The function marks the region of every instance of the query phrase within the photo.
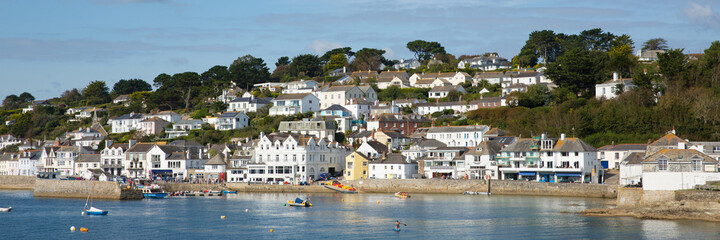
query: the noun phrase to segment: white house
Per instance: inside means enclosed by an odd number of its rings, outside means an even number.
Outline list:
[[[17,145],[22,143],[22,139],[20,139],[9,134],[4,134],[6,135],[0,135],[0,149],[5,148],[12,145]]]
[[[600,84],[595,84],[595,95],[597,99],[612,99],[617,97],[618,89],[622,86],[622,92],[626,92],[629,91],[635,87],[632,78],[627,78],[621,79],[616,71],[613,75],[613,79],[607,81]]]
[[[415,160],[423,157],[427,155],[427,151],[441,147],[447,147],[447,145],[439,141],[432,139],[420,138],[420,140],[414,144],[411,145],[406,149],[401,150],[401,154],[409,160]]]
[[[179,137],[186,136],[188,135],[189,131],[194,130],[201,129],[204,122],[201,120],[188,119],[190,120],[185,120],[177,121],[179,122],[173,124],[171,129],[166,129],[164,133],[168,134],[168,138],[175,138]]]
[[[225,112],[219,116],[217,121],[215,125],[215,130],[224,130],[241,129],[249,126],[249,117],[243,112]]]
[[[471,179],[484,179],[488,177],[492,179],[498,179],[500,174],[498,169],[496,157],[502,148],[502,144],[496,141],[484,141],[479,144],[471,148],[465,155],[465,161],[468,177]]]
[[[345,158],[351,152],[349,148],[341,144],[313,136],[289,133],[273,133],[268,135],[261,134],[260,140],[255,148],[255,153],[253,161],[248,164],[248,181],[255,182],[286,182],[293,183],[308,182],[323,178],[327,178],[331,175],[341,174],[344,170]]]
[[[393,68],[398,70],[405,69],[415,69],[421,66],[422,65],[418,60],[414,59],[410,59],[406,60],[404,59],[400,59],[398,63],[397,63],[392,66]]]
[[[310,92],[316,88],[317,86],[318,88],[319,83],[313,80],[305,80],[301,79],[301,80],[290,82],[288,82],[286,88],[282,90],[283,95],[284,94],[293,93],[306,93]]]
[[[642,162],[642,186],[645,191],[652,190],[668,190],[672,191],[676,190],[691,189],[698,185],[703,185],[710,181],[720,181],[720,173],[718,173],[718,161],[694,149],[685,149],[681,142],[677,149],[663,149],[645,158]]]
[[[532,85],[539,84],[543,73],[534,71],[520,71],[522,72],[517,72],[509,74],[510,78],[511,84],[517,84]]]
[[[504,73],[502,72],[477,72],[473,78],[474,85],[475,84],[476,85],[482,81],[483,80],[487,81],[490,84],[501,84],[504,80]]]
[[[453,85],[449,86],[437,86],[432,88],[428,93],[428,97],[431,98],[442,98],[446,97],[450,93],[448,92],[454,91],[458,93],[467,93],[467,92],[462,86],[458,85]]]
[[[255,112],[266,105],[271,103],[272,98],[256,98],[252,95],[247,98],[236,98],[228,103],[227,111],[251,112]]]
[[[154,118],[156,117],[164,120],[170,123],[175,123],[181,120],[182,116],[172,111],[160,111],[162,112],[152,113],[147,115],[143,118],[148,119]]]
[[[39,172],[37,166],[41,156],[41,150],[26,150],[20,152],[18,159],[18,174],[25,176],[35,176]]]
[[[358,87],[353,85],[347,85],[343,86],[333,86],[328,88],[323,91],[316,92],[317,95],[320,101],[320,108],[323,109],[327,108],[333,105],[343,105],[347,103],[349,99],[364,98],[365,93]]]
[[[283,94],[272,100],[273,105],[274,106],[270,108],[269,115],[273,116],[280,115],[294,115],[299,113],[314,112],[320,110],[320,105],[318,97],[312,94],[308,93],[304,93],[302,94]]]
[[[642,152],[632,152],[625,156],[625,158],[621,161],[619,169],[619,184],[622,186],[639,184],[641,181],[643,171],[642,162],[646,155]]]
[[[218,153],[209,160],[204,164],[204,175],[205,179],[209,180],[218,181],[222,181],[223,174],[226,172],[227,164],[225,157],[226,155],[222,153]]]
[[[527,180],[545,182],[585,182],[598,183],[600,174],[602,176],[602,167],[597,160],[597,150],[592,146],[577,138],[567,138],[562,133],[560,139],[552,138],[547,138],[544,134],[538,137],[519,139],[501,150],[499,156],[497,156],[500,174],[500,179]]]
[[[388,146],[384,144],[374,140],[369,140],[371,141],[366,141],[361,144],[355,151],[361,153],[369,158],[380,158],[383,154],[384,153],[389,153],[388,148]]]
[[[128,148],[128,144],[115,143],[105,147],[100,153],[100,168],[104,171],[113,175],[119,176],[128,174],[124,172],[125,152]]]
[[[429,128],[426,134],[426,138],[430,139],[434,139],[444,143],[449,147],[473,147],[488,139],[483,135],[491,129],[486,125],[468,125],[466,126],[455,126],[433,127]]]
[[[77,175],[82,175],[90,170],[100,170],[101,168],[100,164],[101,162],[101,158],[100,154],[81,154],[78,158],[75,164],[76,164],[75,170]],[[89,178],[83,177],[86,179],[91,179]]]
[[[645,153],[647,149],[647,144],[611,144],[598,148],[598,155],[597,157],[604,169],[610,168],[615,169],[619,169],[622,160],[626,158],[626,156],[633,152]]]
[[[436,102],[420,103],[415,105],[415,112],[420,115],[426,115],[431,114],[435,112],[440,112],[448,109],[452,109],[456,113],[461,113],[473,110],[473,106],[464,101],[457,101],[455,102]]]
[[[126,114],[116,118],[111,118],[109,121],[112,126],[112,133],[124,133],[139,129],[140,127],[139,122],[145,119],[143,114],[129,113],[131,114]]]
[[[428,150],[425,156],[417,160],[421,175],[423,175],[427,178],[434,178],[457,179],[468,177],[467,171],[467,167],[465,164],[466,159],[464,155],[468,152],[468,148],[462,147],[439,147],[437,148]]]
[[[365,117],[369,117],[371,114],[373,104],[370,102],[363,99],[359,99],[355,98],[356,99],[349,99],[348,101],[343,107],[351,112],[351,116],[355,119],[364,119]]]
[[[368,177],[372,178],[381,179],[410,179],[417,175],[418,170],[418,166],[417,162],[413,162],[407,161],[403,155],[399,154],[389,154],[385,157],[369,162],[368,173]]]
[[[386,89],[390,86],[396,86],[401,88],[405,88],[410,87],[409,77],[406,71],[401,71],[385,71],[380,73],[377,80],[377,84],[378,88],[382,89]]]
[[[170,122],[158,117],[153,117],[140,121],[139,126],[140,124],[139,132],[144,135],[150,136],[151,135],[157,135],[162,133],[166,126],[170,124]]]
[[[491,71],[501,69],[507,69],[512,65],[507,59],[500,57],[496,54],[493,53],[485,56],[481,56],[462,60],[458,62],[458,68],[462,69],[466,68],[470,68],[477,69],[485,71]]]
[[[314,136],[318,138],[326,138],[333,139],[337,128],[336,122],[334,121],[316,120],[304,119],[300,121],[281,121],[278,128],[279,132],[293,133],[306,135],[310,135]]]
[[[444,73],[433,73],[413,74],[409,79],[411,86],[417,87],[418,81],[423,80],[436,80],[434,79],[446,81],[452,85],[458,85],[464,83],[468,80],[472,80],[472,77],[468,74],[464,72],[448,72]]]

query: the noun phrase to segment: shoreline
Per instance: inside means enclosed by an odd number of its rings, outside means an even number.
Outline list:
[[[720,203],[716,202],[684,201],[673,201],[658,203],[635,207],[620,207],[598,208],[590,208],[577,213],[582,216],[605,217],[631,217],[639,219],[675,220],[695,220],[715,222],[720,222]]]

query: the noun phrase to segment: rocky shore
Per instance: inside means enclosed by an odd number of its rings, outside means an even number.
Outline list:
[[[579,213],[584,216],[626,216],[644,219],[680,220],[691,220],[720,221],[720,202],[696,201],[691,201],[683,200],[681,201],[671,201],[648,204],[642,206],[626,207],[592,208],[583,211]]]

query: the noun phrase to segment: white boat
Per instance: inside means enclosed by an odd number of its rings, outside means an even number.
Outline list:
[[[10,212],[12,209],[12,207],[7,207],[9,208],[0,208],[0,212]]]
[[[95,183],[91,182],[91,190],[87,200],[83,211],[83,215],[107,215],[108,213],[108,211],[99,209],[92,206],[92,195],[94,184]],[[90,204],[88,208],[88,200]]]
[[[491,193],[487,192],[478,192],[470,191],[466,191],[462,194],[467,195],[491,195]]]

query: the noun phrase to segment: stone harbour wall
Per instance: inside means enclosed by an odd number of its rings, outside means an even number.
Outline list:
[[[485,180],[460,180],[438,179],[365,179],[361,180],[343,181],[344,184],[357,188],[360,193],[391,193],[402,191],[413,193],[433,193],[456,194],[462,193],[466,191],[486,192],[488,188]],[[540,182],[518,181],[491,180],[490,192],[494,194],[519,195],[554,196],[588,197],[603,198],[613,198],[617,197],[617,185],[590,184],[568,183],[546,183]]]
[[[14,176],[2,175],[0,178],[0,189],[17,190],[30,190],[34,189],[35,185],[36,177],[34,176]]]
[[[199,191],[208,190],[219,191],[223,190],[222,186],[217,184],[201,184],[181,183],[158,183],[158,185],[162,187],[166,192],[189,191]]]
[[[140,190],[130,189],[121,189],[119,184],[117,182],[101,181],[64,180],[49,180],[37,179],[35,183],[34,197],[41,197],[64,198],[87,198],[92,188],[94,199],[131,200],[134,199],[142,199],[142,194]]]
[[[276,185],[258,184],[236,183],[227,183],[226,187],[230,189],[235,190],[239,192],[260,192],[283,193],[334,193],[337,192],[319,185],[308,185],[304,186],[286,185]]]
[[[720,201],[720,191],[713,191],[691,190],[680,190],[675,192],[675,201],[691,201],[712,202],[716,202]]]

